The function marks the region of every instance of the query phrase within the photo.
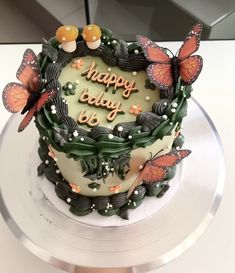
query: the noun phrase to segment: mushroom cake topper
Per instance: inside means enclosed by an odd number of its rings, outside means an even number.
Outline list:
[[[37,58],[35,54],[31,49],[27,49],[24,53],[22,62],[17,72],[16,77],[21,83],[12,82],[7,84],[3,91],[2,95],[3,103],[5,107],[9,112],[14,113],[18,112],[22,110],[21,114],[27,113],[23,119],[19,126],[18,131],[23,131],[30,122],[34,115],[44,106],[47,101],[55,95],[55,90],[45,90],[42,86],[42,81],[41,77],[39,64]]]
[[[94,24],[90,24],[90,25],[85,26],[82,33],[83,38],[86,42],[88,48],[92,49],[96,49],[100,46],[101,42],[101,31],[100,27]]]
[[[61,44],[63,50],[69,53],[74,52],[76,49],[76,40],[79,34],[78,28],[72,25],[64,25],[57,29],[56,34],[56,38]]]

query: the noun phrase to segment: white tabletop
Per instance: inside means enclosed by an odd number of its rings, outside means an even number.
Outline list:
[[[233,119],[235,115],[235,89],[234,85],[235,73],[235,41],[206,41],[201,43],[198,53],[203,56],[204,62],[204,68],[198,80],[193,86],[194,88],[193,95],[205,109],[208,113],[213,121],[219,133],[223,144],[226,164],[226,177],[224,195],[218,211],[214,219],[206,231],[198,241],[187,251],[180,257],[166,265],[154,271],[156,273],[170,273],[175,272],[186,273],[234,273],[235,269],[235,219],[234,215],[235,201],[235,185],[234,162],[233,158],[235,135],[235,123]],[[40,260],[23,247],[9,230],[1,216],[0,217],[0,272],[9,273],[58,273],[63,271],[56,269]],[[24,50],[28,47],[32,48],[37,54],[41,50],[41,45],[0,45],[0,91],[9,81],[15,81],[15,73],[21,61]],[[5,109],[0,101],[0,132],[10,115]],[[159,43],[176,52],[180,45],[178,42]],[[202,161],[203,159],[203,150],[202,152]]]

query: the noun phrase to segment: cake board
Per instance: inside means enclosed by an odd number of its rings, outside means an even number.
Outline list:
[[[180,180],[177,188],[169,200],[153,214],[146,218],[129,225],[117,226],[107,226],[103,227],[85,223],[75,219],[54,206],[49,197],[45,195],[45,191],[41,192],[42,196],[33,194],[30,187],[28,172],[37,167],[27,163],[30,152],[38,156],[34,146],[37,133],[33,125],[22,134],[16,135],[17,127],[21,117],[17,116],[11,117],[4,129],[1,138],[0,154],[1,166],[1,191],[0,206],[3,217],[11,230],[26,248],[45,261],[69,272],[83,272],[91,270],[106,272],[129,272],[147,272],[165,264],[180,255],[198,239],[212,219],[219,205],[223,191],[224,175],[224,163],[221,145],[218,134],[210,118],[197,102],[193,100],[189,105],[188,117],[184,121],[184,134],[186,139],[185,148],[190,149],[194,152],[180,165],[179,173],[176,179]],[[42,197],[45,198],[44,202],[35,202]],[[144,203],[135,211],[144,207]]]

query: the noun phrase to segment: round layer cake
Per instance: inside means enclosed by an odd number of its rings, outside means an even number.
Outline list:
[[[47,88],[57,90],[57,94],[36,117],[36,124],[41,136],[41,154],[43,149],[42,141],[46,142],[44,155],[49,151],[52,161],[41,156],[43,162],[39,172],[46,172],[47,177],[55,183],[57,194],[71,205],[72,211],[79,215],[89,213],[93,208],[83,209],[77,200],[78,197],[103,198],[107,196],[120,196],[120,203],[107,211],[107,203],[97,211],[109,215],[120,210],[120,207],[127,206],[128,202],[127,193],[140,171],[151,156],[156,154],[161,155],[179,149],[183,143],[183,137],[180,132],[180,125],[183,118],[186,114],[187,104],[187,99],[190,95],[191,86],[186,86],[180,78],[178,84],[170,90],[159,90],[149,79],[145,69],[150,63],[145,57],[141,48],[137,43],[127,44],[123,41],[113,37],[111,32],[102,29],[101,44],[97,49],[89,49],[81,35],[77,40],[76,50],[72,54],[60,49],[54,38],[48,42],[58,51],[56,61],[50,61],[43,51],[40,56],[43,70],[47,78]],[[168,168],[168,175],[161,181],[144,185],[133,191],[134,199],[142,201],[145,195],[154,195],[160,197],[168,187],[168,181],[173,175],[175,168]]]

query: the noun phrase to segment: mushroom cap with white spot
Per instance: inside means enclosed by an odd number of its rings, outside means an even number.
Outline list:
[[[79,34],[78,28],[76,26],[70,25],[66,25],[59,27],[56,32],[56,37],[57,41],[61,43],[70,42],[76,40]]]

